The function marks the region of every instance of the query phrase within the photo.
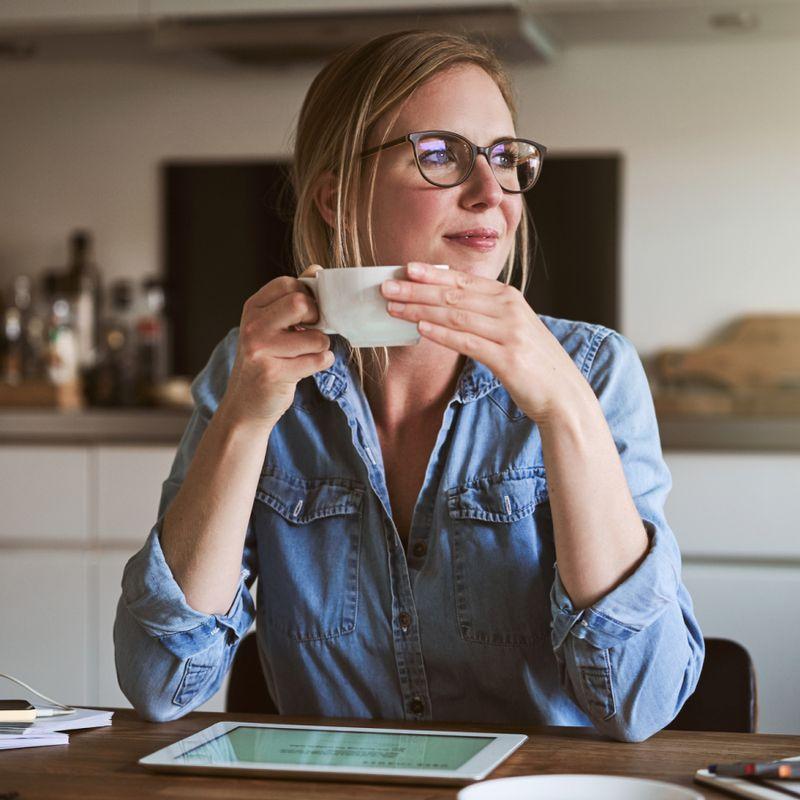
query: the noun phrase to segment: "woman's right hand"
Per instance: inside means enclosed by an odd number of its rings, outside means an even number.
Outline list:
[[[303,378],[330,367],[334,361],[329,336],[317,330],[294,330],[291,326],[316,323],[319,318],[318,308],[313,297],[296,278],[282,276],[269,282],[245,302],[241,319],[236,357],[221,406],[230,420],[238,423],[253,424],[271,429],[292,403],[297,383]],[[311,277],[323,268],[313,264],[301,274]]]

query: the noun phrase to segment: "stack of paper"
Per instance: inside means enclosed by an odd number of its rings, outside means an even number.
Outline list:
[[[0,723],[0,750],[64,744],[68,743],[68,734],[63,731],[107,726],[111,725],[113,712],[76,708],[74,713],[49,717],[38,718],[34,723],[26,727],[21,727],[12,723]]]

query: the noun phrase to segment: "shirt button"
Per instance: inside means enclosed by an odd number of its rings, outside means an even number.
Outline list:
[[[422,558],[426,555],[427,549],[427,544],[423,541],[418,541],[413,544],[412,552],[413,556],[417,558]]]
[[[585,628],[588,628],[588,622],[585,620],[583,618],[580,622],[581,626]]]
[[[406,612],[401,612],[398,616],[398,621],[401,629],[404,633],[407,632],[411,625],[412,620],[410,615]]]
[[[425,709],[425,704],[423,700],[418,696],[412,697],[409,707],[411,712],[416,715],[420,715],[424,713]]]

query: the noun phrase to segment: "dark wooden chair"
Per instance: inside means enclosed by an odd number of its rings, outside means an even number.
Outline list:
[[[752,661],[746,649],[737,643],[726,639],[707,638],[704,667],[695,692],[687,701],[679,714],[667,728],[678,730],[697,730],[753,733],[756,729],[757,709],[756,679]],[[278,710],[269,694],[263,675],[258,653],[256,635],[250,632],[241,642],[233,661],[227,693],[226,708],[227,712],[278,714]]]
[[[755,672],[752,660],[748,652],[742,645],[730,640],[718,638],[705,638],[706,651],[703,668],[696,690],[688,699],[678,715],[667,728],[677,730],[734,732],[755,733],[757,724],[757,692]]]
[[[279,713],[269,693],[263,674],[258,652],[256,633],[251,632],[243,638],[235,654],[231,668],[226,700],[226,712],[275,714]]]

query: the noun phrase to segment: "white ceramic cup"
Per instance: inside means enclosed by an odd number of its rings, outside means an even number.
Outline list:
[[[387,299],[380,292],[381,283],[389,279],[407,280],[406,268],[402,266],[371,266],[367,267],[350,267],[320,270],[314,277],[299,277],[300,281],[310,289],[319,307],[320,319],[316,324],[302,323],[302,327],[320,330],[327,334],[343,335],[353,347],[403,346],[417,343],[420,337],[415,323],[393,317],[387,312]],[[448,265],[433,265],[440,269],[448,269]]]

